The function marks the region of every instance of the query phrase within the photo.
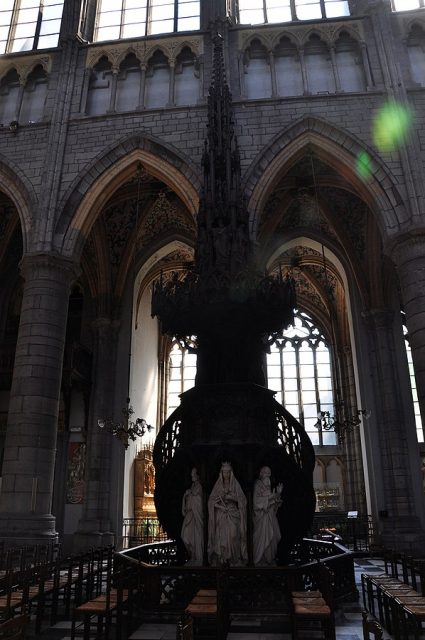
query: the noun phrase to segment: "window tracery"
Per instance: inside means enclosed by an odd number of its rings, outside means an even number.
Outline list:
[[[119,0],[100,0],[97,14],[94,41],[115,40],[125,38],[131,38],[157,34],[198,30],[200,26],[200,0]]]
[[[262,24],[288,22],[296,20],[310,20],[350,16],[348,0],[239,0],[239,22],[242,24]]]
[[[0,54],[57,47],[61,24],[63,9],[63,0],[2,0],[0,11]]]
[[[276,392],[276,398],[304,427],[314,445],[335,445],[337,441],[334,430],[326,431],[318,430],[316,426],[318,411],[328,411],[333,415],[334,407],[331,355],[330,349],[324,337],[308,315],[303,312],[297,311],[295,315],[294,326],[287,329],[271,345],[270,352],[267,356],[267,371],[268,387]]]
[[[196,373],[196,354],[189,351],[188,347],[194,340],[188,339],[188,346],[183,345],[176,339],[174,339],[171,346],[168,362],[167,408],[167,418],[180,404],[180,395],[194,386]]]

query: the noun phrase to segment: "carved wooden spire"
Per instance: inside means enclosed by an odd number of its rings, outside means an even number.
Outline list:
[[[248,217],[240,189],[241,179],[240,156],[234,129],[231,92],[227,83],[225,74],[222,38],[218,33],[214,39],[212,83],[209,90],[207,135],[202,163],[204,174],[204,184],[198,217],[198,241],[196,255],[197,272],[204,274],[214,272],[226,273],[229,277],[235,277],[239,272],[247,270],[250,254],[251,256]]]

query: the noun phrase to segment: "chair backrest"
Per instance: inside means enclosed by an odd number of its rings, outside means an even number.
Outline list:
[[[382,640],[383,636],[382,626],[375,620],[368,620],[368,616],[366,612],[362,611],[363,625],[363,640],[370,640],[371,638],[374,640]]]
[[[193,640],[194,636],[193,635],[193,620],[191,616],[187,614],[184,614],[179,622],[177,626],[177,631],[176,640]]]
[[[318,570],[318,585],[321,592],[328,606],[333,610],[334,606],[334,599],[333,595],[334,583],[334,573],[324,564],[318,562],[317,572]]]
[[[10,619],[0,625],[0,640],[24,640],[26,636],[26,628],[29,622],[29,619],[27,615],[21,615]]]

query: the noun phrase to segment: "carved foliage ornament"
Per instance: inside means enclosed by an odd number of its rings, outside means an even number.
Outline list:
[[[0,56],[0,80],[11,70],[15,68],[19,77],[21,84],[25,84],[26,81],[30,73],[38,66],[42,66],[46,73],[46,74],[50,73],[52,65],[52,56],[44,54],[42,55],[34,55],[14,57],[8,57]]]
[[[90,69],[94,67],[103,56],[107,57],[111,64],[113,69],[118,70],[121,63],[128,54],[132,53],[138,58],[141,67],[146,67],[151,57],[156,50],[162,51],[168,60],[169,64],[174,64],[178,55],[185,47],[189,47],[197,58],[203,54],[203,37],[190,36],[190,38],[173,36],[173,38],[165,38],[133,41],[130,45],[128,42],[118,42],[108,45],[94,45],[89,48],[87,52],[86,63],[86,68]]]
[[[238,47],[240,51],[244,51],[253,39],[258,39],[270,52],[276,47],[282,37],[288,37],[297,47],[304,47],[312,33],[319,35],[328,45],[334,45],[342,31],[348,32],[351,37],[360,42],[364,42],[364,33],[361,21],[350,20],[350,22],[341,21],[329,23],[318,23],[313,26],[310,24],[303,25],[299,23],[283,27],[262,27],[255,29],[242,30],[238,32]]]

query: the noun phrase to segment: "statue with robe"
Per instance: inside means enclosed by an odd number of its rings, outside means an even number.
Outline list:
[[[260,470],[259,477],[255,482],[253,494],[253,557],[254,565],[274,565],[276,560],[277,548],[281,535],[276,513],[282,502],[280,495],[283,487],[280,483],[275,490],[271,490],[271,471],[269,467],[265,466]]]
[[[208,558],[211,565],[216,566],[239,566],[247,563],[246,527],[246,498],[229,462],[223,462],[218,478],[213,488],[208,501],[209,522],[208,527]]]
[[[203,492],[196,467],[191,470],[192,483],[190,488],[185,491],[183,498],[182,505],[183,523],[181,531],[181,537],[187,551],[189,558],[188,564],[200,567],[203,563],[204,547],[204,529],[203,506]]]

